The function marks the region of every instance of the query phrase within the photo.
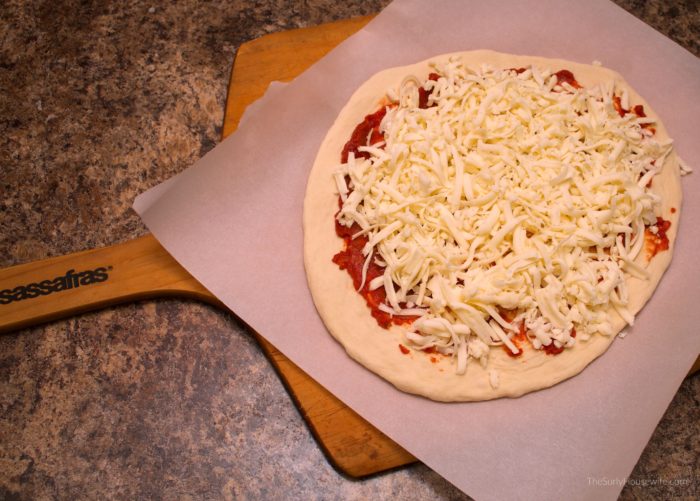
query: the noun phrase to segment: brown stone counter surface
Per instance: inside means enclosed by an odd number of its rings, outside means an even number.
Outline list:
[[[0,336],[0,499],[467,499],[464,495],[423,464],[358,481],[343,477],[329,465],[267,360],[247,330],[230,315],[193,301],[157,300],[124,305]],[[0,268],[129,240],[147,232],[130,207],[136,195],[185,169],[219,141],[229,73],[238,45],[265,34],[379,11],[388,0],[212,1],[145,2],[141,1],[3,0],[0,4]],[[650,441],[623,492],[622,499],[698,498],[700,494],[700,380],[697,375],[683,383]],[[691,51],[700,56],[700,11],[696,0],[655,1],[617,0],[620,5]]]

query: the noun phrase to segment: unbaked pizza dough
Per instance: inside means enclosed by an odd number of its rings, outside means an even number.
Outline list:
[[[456,374],[454,357],[441,356],[437,362],[416,349],[405,355],[398,347],[399,343],[406,345],[406,326],[393,326],[389,329],[381,328],[371,315],[363,297],[355,290],[350,275],[332,262],[333,256],[343,249],[344,241],[335,234],[334,217],[338,210],[338,191],[332,174],[340,162],[341,151],[358,123],[381,106],[389,89],[396,89],[407,76],[414,75],[424,81],[433,69],[430,63],[440,63],[459,56],[467,67],[476,67],[485,64],[501,69],[534,66],[554,70],[569,69],[584,88],[608,81],[628,89],[630,103],[643,105],[647,116],[655,118],[656,140],[668,139],[665,128],[650,106],[615,72],[600,66],[585,65],[563,60],[503,54],[490,51],[472,51],[438,56],[410,66],[388,69],[373,76],[356,91],[342,110],[322,143],[309,177],[305,199],[303,216],[305,265],[309,286],[317,309],[328,330],[353,359],[402,390],[439,401],[475,401],[517,396],[554,385],[577,374],[607,349],[616,336],[593,335],[586,341],[577,340],[574,346],[555,356],[548,355],[541,350],[528,349],[518,358],[510,357],[502,348],[491,348],[486,369],[478,363],[469,363],[465,374]],[[652,294],[671,259],[679,218],[681,201],[680,168],[678,158],[671,152],[662,171],[653,179],[653,190],[663,198],[657,212],[672,223],[668,235],[670,247],[647,262],[642,253],[637,261],[650,272],[647,280],[628,277],[629,311],[634,314],[639,311]],[[626,326],[626,322],[611,309],[615,334]],[[498,384],[494,387],[491,372],[497,370]]]

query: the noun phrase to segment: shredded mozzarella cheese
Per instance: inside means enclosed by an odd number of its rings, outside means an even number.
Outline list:
[[[343,205],[337,217],[342,225],[360,224],[370,240],[363,252],[369,260],[374,249],[386,267],[384,276],[372,281],[371,288],[385,287],[388,303],[383,310],[397,314],[420,313],[406,339],[416,349],[432,348],[456,359],[456,373],[465,373],[470,357],[486,365],[490,347],[503,345],[515,354],[518,348],[511,342],[523,321],[533,348],[574,346],[573,329],[583,341],[594,334],[611,335],[610,304],[630,325],[635,317],[627,310],[626,273],[644,277],[646,272],[634,261],[642,250],[644,227],[653,224],[660,199],[647,188],[671,151],[671,142],[659,143],[640,126],[651,122],[631,114],[620,117],[613,104],[613,95],[621,95],[627,104],[627,93],[610,84],[581,89],[559,84],[551,70],[531,67],[522,72],[485,67],[467,68],[457,58],[435,69],[441,78],[423,85],[430,92],[428,108],[419,109],[418,78],[410,77],[387,95],[395,97],[381,124],[386,144],[360,149],[370,153],[370,159],[351,159],[334,173]],[[517,311],[517,317],[508,322],[499,315],[498,308]],[[499,386],[498,373],[490,373],[492,387]]]

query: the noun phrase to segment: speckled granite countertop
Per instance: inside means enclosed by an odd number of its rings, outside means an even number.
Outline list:
[[[98,499],[338,499],[462,499],[466,497],[425,466],[417,465],[357,482],[341,476],[327,462],[278,379],[248,331],[231,316],[193,301],[161,300],[124,305],[0,337],[0,499]],[[130,207],[135,196],[187,167],[219,141],[228,77],[239,44],[265,34],[378,11],[387,0],[336,2],[330,0],[211,2],[72,1],[8,0],[0,8],[0,268],[131,239],[147,232]],[[700,377],[684,381],[621,494],[623,499],[699,498],[700,494]],[[656,1],[618,0],[619,4],[699,56],[700,11],[696,0]]]

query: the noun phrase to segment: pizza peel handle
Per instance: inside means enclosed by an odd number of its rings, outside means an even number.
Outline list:
[[[191,297],[219,306],[224,306],[171,257],[151,234],[124,243],[20,265],[0,270],[0,333],[22,328],[123,302],[163,296]]]

